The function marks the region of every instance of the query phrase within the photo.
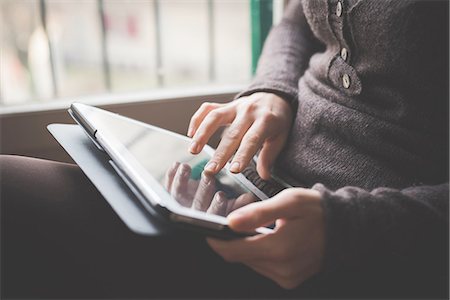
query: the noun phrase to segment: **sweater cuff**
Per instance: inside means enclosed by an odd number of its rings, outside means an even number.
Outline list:
[[[265,81],[260,83],[258,82],[252,83],[248,88],[236,95],[234,99],[237,99],[241,97],[248,96],[254,93],[261,92],[272,93],[280,97],[289,103],[294,110],[295,111],[298,105],[298,89],[284,84],[279,82],[273,81]]]
[[[356,243],[357,239],[358,231],[355,227],[359,227],[358,224],[353,224],[352,218],[348,218],[349,215],[354,217],[358,215],[354,211],[354,206],[350,204],[352,196],[348,194],[348,198],[341,195],[337,195],[333,192],[329,190],[322,184],[316,184],[311,188],[320,192],[326,222],[325,227],[325,249],[323,269],[324,273],[329,273],[354,264],[357,264],[359,260],[358,248]]]

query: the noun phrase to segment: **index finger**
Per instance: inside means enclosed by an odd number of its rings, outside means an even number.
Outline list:
[[[198,127],[208,113],[214,109],[215,109],[221,106],[223,104],[216,103],[204,102],[194,114],[191,118],[188,128],[188,131],[187,136],[192,137],[195,133]]]
[[[192,143],[189,149],[191,153],[196,154],[200,152],[213,134],[222,126],[231,123],[235,116],[235,111],[231,109],[227,108],[220,108],[214,110],[207,114],[199,125],[194,134]]]

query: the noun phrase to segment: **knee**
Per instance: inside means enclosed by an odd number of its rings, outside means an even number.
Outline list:
[[[46,189],[48,180],[51,174],[55,173],[54,162],[48,161],[41,159],[34,158],[16,155],[0,155],[0,183],[1,191],[0,191],[2,198],[8,198],[19,195],[26,196],[34,195],[35,196]]]
[[[7,186],[9,186],[10,180],[15,177],[14,173],[18,172],[18,167],[21,163],[20,164],[20,160],[24,158],[14,155],[2,155],[4,154],[0,155],[0,185],[2,186],[2,190]]]
[[[15,160],[20,159],[20,156],[4,154],[0,154],[0,166],[1,170],[2,170],[10,164]]]
[[[13,155],[0,155],[0,198],[2,209],[2,218],[11,214],[11,213],[15,208],[17,203],[19,203],[23,198],[24,200],[23,193],[26,189],[26,184],[25,186],[20,178],[21,177],[20,173],[23,172],[22,168],[25,163],[21,161],[25,158],[19,156]],[[8,211],[8,214],[4,214],[5,211]]]
[[[26,187],[21,183],[22,180],[20,179],[25,171],[26,162],[26,158],[21,156],[13,155],[0,155],[0,195],[4,204],[4,200],[10,198],[11,194],[18,192]]]

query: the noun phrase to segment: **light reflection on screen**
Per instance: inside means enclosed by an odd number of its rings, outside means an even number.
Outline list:
[[[204,173],[203,168],[211,157],[204,151],[197,155],[192,155],[188,150],[190,141],[180,136],[148,127],[111,113],[95,109],[90,112],[90,118],[95,119],[96,127],[100,130],[106,130],[125,146],[128,150],[142,165],[170,194],[180,205],[208,213],[225,216],[236,209],[252,202],[257,201],[257,197],[246,188],[222,171],[214,176]]]

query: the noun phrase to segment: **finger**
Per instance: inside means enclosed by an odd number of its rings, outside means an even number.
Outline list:
[[[190,207],[191,203],[187,196],[189,179],[190,177],[191,169],[189,165],[182,163],[178,168],[175,175],[172,183],[171,194],[181,205],[185,206]]]
[[[257,199],[253,194],[249,193],[245,193],[238,197],[234,202],[230,202],[230,203],[228,206],[228,210],[227,214],[228,214],[237,209],[244,206],[256,201],[257,201]]]
[[[226,212],[227,204],[228,199],[226,197],[224,192],[220,191],[214,195],[214,196],[210,206],[207,211],[207,213],[212,214],[223,216],[225,216]]]
[[[256,236],[246,237],[241,239],[231,240],[222,240],[210,238],[206,239],[209,246],[218,254],[228,262],[242,262],[266,258],[261,255],[264,251],[264,247],[262,243],[255,240],[255,237],[259,237],[258,235]]]
[[[263,147],[258,156],[257,171],[260,177],[265,180],[269,180],[271,176],[271,172],[270,171],[272,166],[278,155],[281,151],[284,145],[284,140],[285,140],[284,136],[281,136],[271,141],[267,139],[263,146]]]
[[[209,238],[207,238],[207,242],[212,249],[228,262],[243,262],[255,260],[262,260],[269,259],[271,254],[270,239],[269,235],[260,234],[258,235],[251,236],[240,239],[230,240],[227,241]]]
[[[198,188],[195,194],[192,206],[195,210],[206,211],[210,205],[214,195],[216,189],[214,176],[203,172],[201,178]]]
[[[247,231],[270,224],[281,218],[287,219],[297,217],[301,215],[301,207],[300,210],[298,201],[300,201],[304,198],[317,197],[317,191],[297,188],[297,192],[293,195],[291,189],[284,190],[270,199],[249,204],[231,213],[228,217],[229,225],[233,230],[242,231]],[[302,190],[303,194],[298,192]]]
[[[243,138],[239,148],[233,158],[231,165],[237,164],[239,167],[235,169],[235,173],[241,172],[249,163],[253,157],[262,146],[267,135],[266,126],[260,123],[254,123],[246,133]]]
[[[192,143],[189,150],[191,153],[196,154],[200,152],[213,134],[217,131],[218,128],[224,125],[231,123],[235,117],[235,113],[234,110],[222,108],[217,108],[219,109],[212,110],[203,120],[194,134]]]
[[[165,174],[164,185],[167,191],[170,193],[173,180],[173,179],[180,164],[179,162],[174,162],[172,166],[169,168]]]
[[[204,102],[194,114],[191,118],[188,128],[188,131],[187,136],[192,137],[195,133],[199,125],[203,120],[208,113],[214,109],[218,108],[218,107],[222,106],[222,104],[216,103]]]
[[[215,172],[221,170],[238,148],[244,135],[250,127],[252,123],[251,119],[243,117],[238,117],[234,121],[226,131],[215,152],[213,156],[210,161],[210,163],[216,163]],[[232,164],[230,168],[230,172],[239,172],[239,164]]]

